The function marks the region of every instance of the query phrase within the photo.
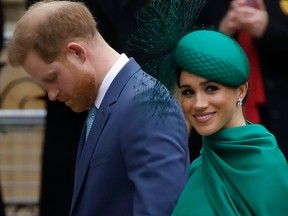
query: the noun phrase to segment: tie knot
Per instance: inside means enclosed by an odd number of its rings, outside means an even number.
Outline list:
[[[96,112],[96,108],[93,104],[93,106],[90,110],[88,114],[88,119],[94,119]]]

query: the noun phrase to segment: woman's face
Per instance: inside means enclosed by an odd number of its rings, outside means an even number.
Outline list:
[[[241,106],[237,106],[237,102],[239,98],[243,99],[246,94],[248,85],[246,83],[238,88],[225,87],[221,84],[214,82],[190,73],[186,71],[182,71],[180,77],[181,103],[186,119],[195,130],[202,136],[208,136],[222,129],[244,125],[245,121],[242,112]]]

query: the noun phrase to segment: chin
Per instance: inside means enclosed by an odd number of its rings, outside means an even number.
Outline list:
[[[85,111],[81,109],[78,107],[77,107],[70,106],[71,110],[76,113],[79,113]]]
[[[200,128],[194,127],[194,128],[197,132],[199,135],[204,136],[209,136],[215,133],[216,131],[217,133],[217,131],[209,129],[204,127],[205,128]]]

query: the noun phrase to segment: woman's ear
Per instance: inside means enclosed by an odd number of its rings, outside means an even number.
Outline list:
[[[76,58],[82,61],[82,62],[86,61],[87,57],[87,53],[85,48],[80,44],[75,42],[71,42],[69,43],[68,43],[66,47],[67,49],[68,55],[71,55]]]
[[[240,86],[239,89],[239,93],[238,97],[243,99],[243,97],[244,99],[248,91],[249,86],[248,82],[246,82]]]

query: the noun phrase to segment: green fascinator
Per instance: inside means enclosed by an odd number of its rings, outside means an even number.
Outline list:
[[[139,28],[130,38],[128,42],[128,48],[134,52],[142,54],[145,58],[139,61],[144,70],[160,81],[173,93],[178,81],[178,71],[185,70],[189,72],[213,81],[230,86],[238,86],[248,81],[249,71],[249,65],[248,60],[243,50],[234,39],[221,33],[216,31],[213,27],[203,26],[193,26],[205,3],[205,0],[153,0],[148,5],[138,12],[137,18],[139,23]]]
[[[236,41],[230,37],[219,32],[211,30],[197,30],[185,35],[179,42],[175,50],[175,57],[177,66],[182,70],[186,70],[186,71],[219,83],[230,86],[239,86],[248,81],[249,73],[249,65],[247,57],[245,53]]]
[[[130,38],[128,42],[128,49],[142,58],[137,59],[145,71],[160,81],[172,92],[177,85],[177,76],[176,71],[177,67],[174,55],[174,52],[179,40],[193,29],[193,25],[205,3],[205,0],[152,0],[148,5],[137,12],[138,29]]]

